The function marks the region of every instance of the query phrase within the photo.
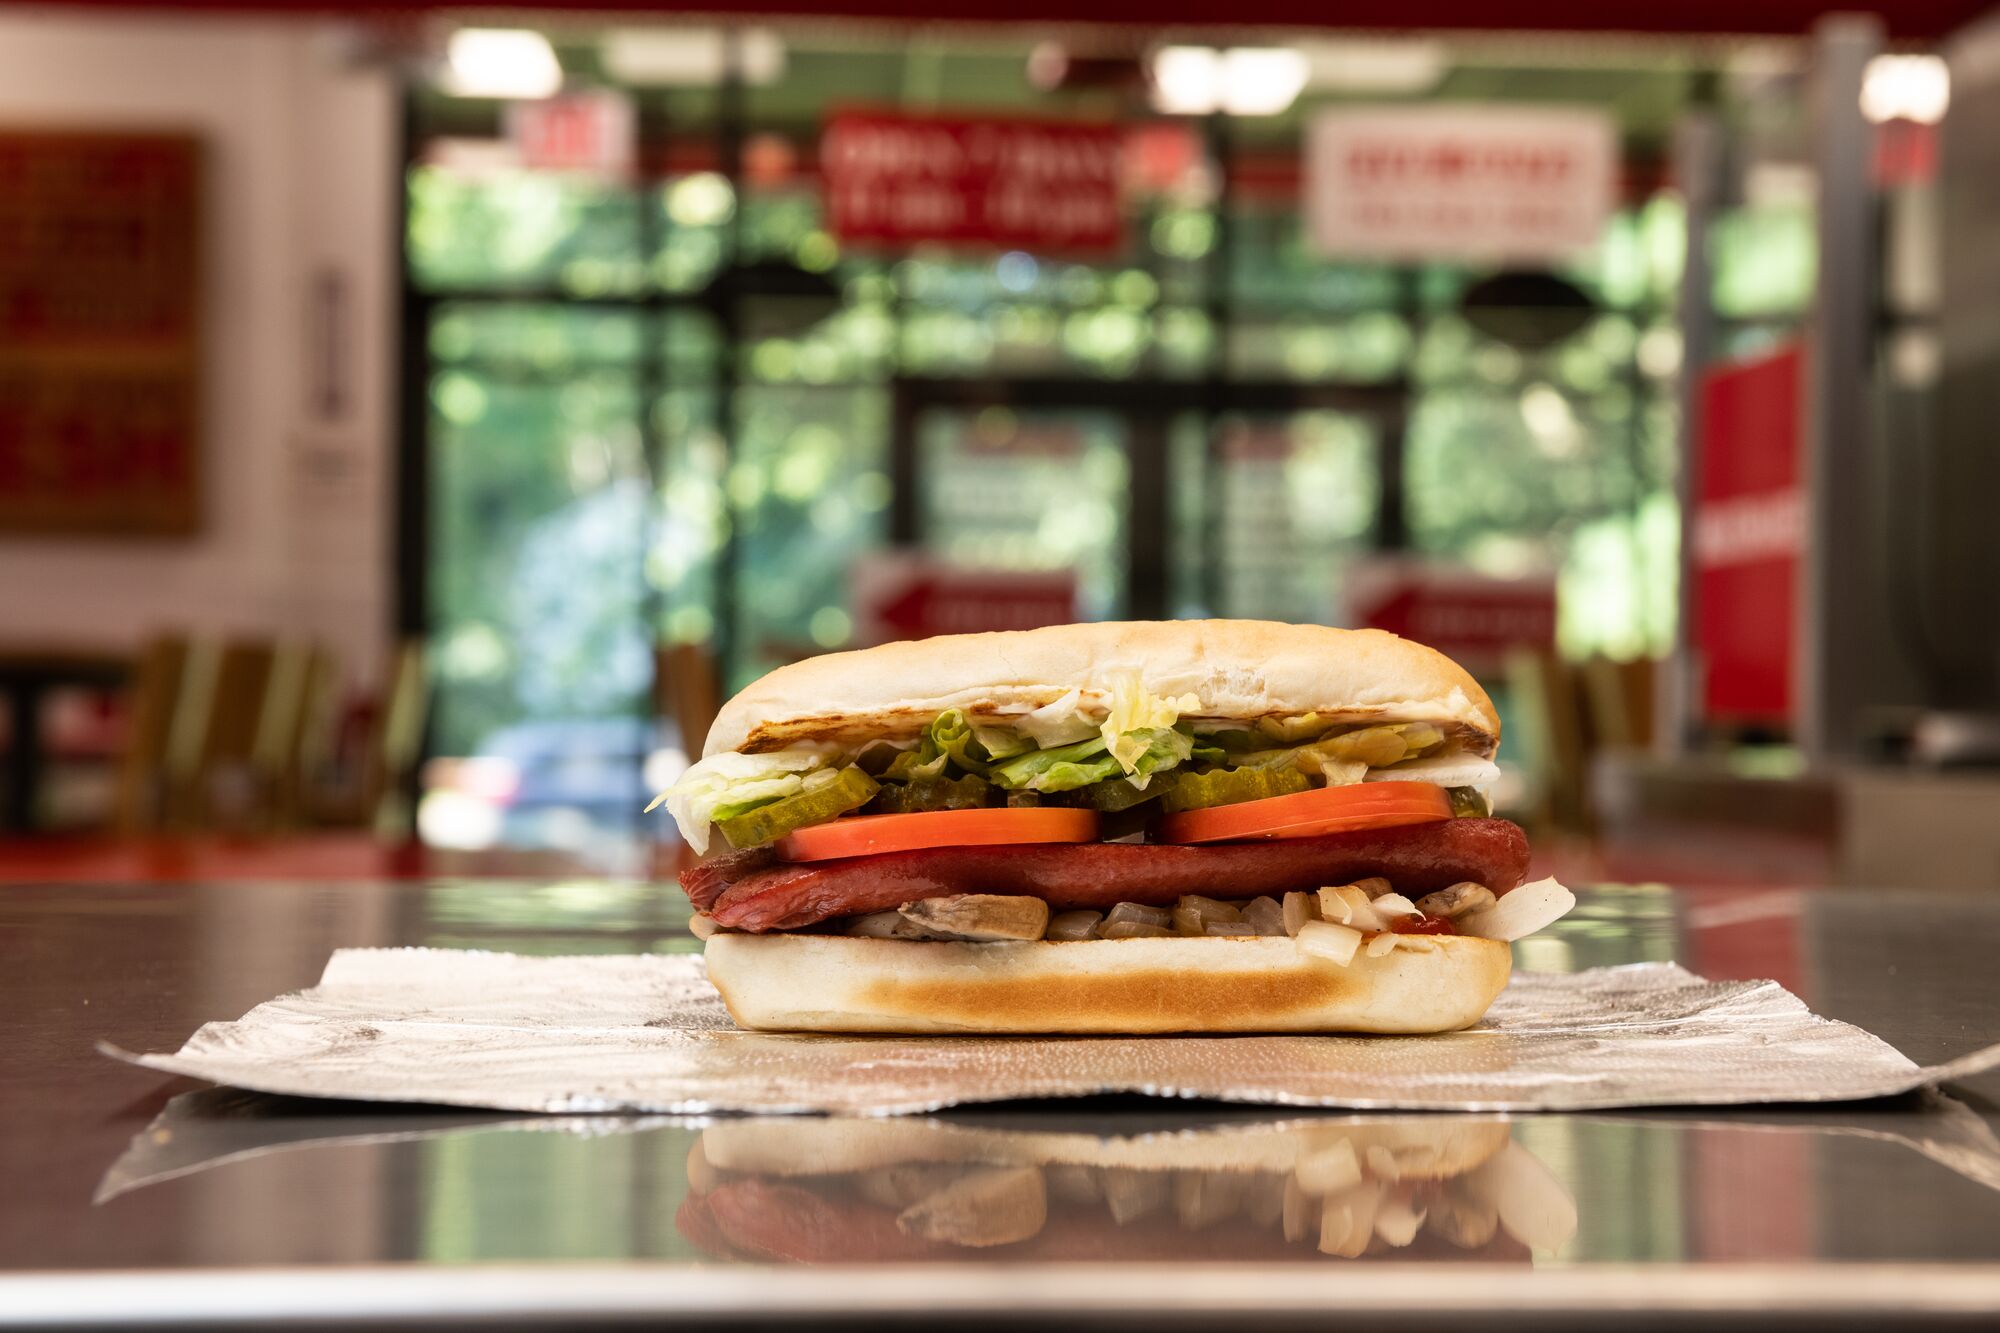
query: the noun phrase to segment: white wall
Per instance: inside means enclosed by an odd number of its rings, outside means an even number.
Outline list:
[[[0,13],[0,128],[38,125],[194,131],[205,144],[203,523],[191,540],[0,538],[0,640],[121,645],[165,627],[317,638],[338,652],[351,678],[377,676],[389,632],[396,199],[395,93],[385,74],[340,69],[314,23],[278,17],[153,16],[131,11]],[[349,407],[341,420],[316,421],[306,399],[308,301],[316,271],[340,271],[348,296]]]

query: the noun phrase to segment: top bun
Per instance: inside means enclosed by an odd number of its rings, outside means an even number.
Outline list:
[[[1317,713],[1330,723],[1432,721],[1459,733],[1467,749],[1490,758],[1499,740],[1500,720],[1486,692],[1458,664],[1431,648],[1386,632],[1244,620],[1073,623],[1030,630],[942,636],[814,657],[773,670],[724,704],[707,736],[703,754],[765,751],[808,740],[846,740],[914,734],[945,709],[958,708],[976,720],[1002,720],[1052,703],[1076,688],[1087,702],[1103,703],[1115,683],[1135,672],[1147,690],[1165,696],[1196,695],[1202,706],[1184,717],[1247,722]]]

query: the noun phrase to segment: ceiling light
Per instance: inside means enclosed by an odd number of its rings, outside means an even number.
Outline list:
[[[1167,114],[1203,115],[1213,113],[1219,106],[1220,52],[1202,47],[1167,47],[1156,52],[1152,60],[1153,100],[1156,109]]]
[[[1167,114],[1204,115],[1219,111],[1242,116],[1275,115],[1289,108],[1305,85],[1309,69],[1305,55],[1287,48],[1234,48],[1219,51],[1211,48],[1174,46],[1160,49],[1152,58],[1153,102],[1156,109]]]
[[[444,85],[448,91],[457,96],[517,99],[547,98],[560,90],[563,69],[546,37],[534,30],[465,28],[453,32],[448,43]]]
[[[721,28],[707,27],[616,28],[605,35],[599,48],[606,72],[616,80],[627,85],[661,87],[704,87],[722,82],[730,57],[728,36]],[[776,82],[784,74],[788,53],[781,37],[770,28],[748,28],[735,31],[736,74],[745,84],[761,86]]]
[[[1301,46],[1309,71],[1308,86],[1351,93],[1408,94],[1430,91],[1442,80],[1448,68],[1447,51],[1441,43],[1425,40],[1359,40],[1315,42]]]
[[[1950,94],[1949,70],[1943,58],[1932,55],[1878,55],[1870,60],[1865,69],[1859,105],[1870,122],[1883,123],[1900,119],[1933,126],[1941,121],[1948,106]]]
[[[1308,70],[1306,58],[1298,51],[1281,48],[1235,48],[1224,52],[1222,64],[1222,109],[1229,114],[1243,116],[1276,115],[1289,108],[1305,86]]]

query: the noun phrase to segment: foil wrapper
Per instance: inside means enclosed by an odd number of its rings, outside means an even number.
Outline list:
[[[912,1114],[972,1103],[1119,1093],[1280,1106],[1415,1110],[1520,1111],[1844,1101],[1891,1095],[2000,1066],[2000,1046],[1925,1068],[1861,1029],[1819,1017],[1774,981],[1710,982],[1672,964],[1651,963],[1565,974],[1518,974],[1477,1027],[1435,1036],[883,1037],[753,1033],[736,1030],[697,958],[684,955],[545,957],[415,948],[338,951],[316,987],[264,1003],[237,1021],[205,1025],[175,1054],[106,1053],[155,1069],[257,1091],[310,1097],[548,1112]]]

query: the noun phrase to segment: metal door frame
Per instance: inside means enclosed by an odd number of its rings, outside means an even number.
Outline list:
[[[1403,477],[1409,386],[1402,378],[1369,384],[1238,381],[1220,387],[1200,380],[1098,380],[992,376],[961,379],[897,378],[891,382],[889,543],[893,548],[910,549],[922,544],[921,487],[925,478],[916,430],[923,413],[937,408],[971,411],[993,406],[1031,412],[1063,410],[1113,412],[1131,425],[1131,506],[1126,527],[1127,615],[1135,619],[1162,619],[1171,616],[1169,543],[1173,526],[1166,456],[1169,422],[1180,413],[1202,413],[1210,422],[1208,459],[1211,484],[1203,486],[1204,534],[1216,530],[1218,487],[1212,484],[1219,464],[1213,422],[1228,413],[1288,414],[1309,411],[1334,411],[1367,418],[1376,428],[1378,507],[1369,545],[1378,552],[1405,548],[1408,528]],[[1218,582],[1217,542],[1206,540],[1203,561],[1205,599],[1213,609]],[[1141,466],[1149,452],[1155,466]]]

